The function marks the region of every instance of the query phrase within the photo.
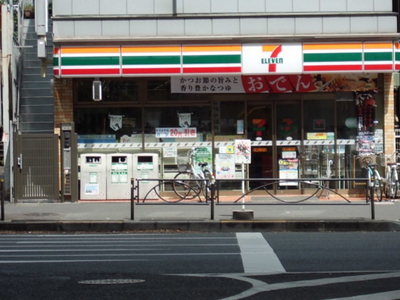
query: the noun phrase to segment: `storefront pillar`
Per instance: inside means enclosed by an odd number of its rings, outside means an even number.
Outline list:
[[[62,123],[74,123],[73,108],[74,108],[73,101],[73,83],[72,79],[60,79],[54,78],[54,115],[55,133],[60,135],[60,128]]]
[[[395,132],[394,128],[395,122],[395,115],[394,82],[394,77],[392,73],[387,73],[389,74],[384,74],[384,151],[386,159],[385,159],[387,163],[390,160],[394,161],[395,145]]]

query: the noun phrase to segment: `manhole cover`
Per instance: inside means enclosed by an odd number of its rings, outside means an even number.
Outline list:
[[[102,285],[127,284],[143,283],[146,280],[138,279],[98,279],[96,280],[87,280],[79,281],[79,284]]]

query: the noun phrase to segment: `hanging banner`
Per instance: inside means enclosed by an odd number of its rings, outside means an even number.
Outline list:
[[[232,154],[216,154],[215,162],[216,168],[216,179],[234,179],[235,177],[235,156]]]
[[[320,74],[314,75],[310,74],[294,75],[247,75],[227,76],[221,75],[199,76],[185,76],[171,77],[171,93],[185,93],[189,94],[196,93],[246,93],[250,94],[259,93],[279,93],[308,92],[337,92],[378,90],[377,82],[378,74],[373,74]]]
[[[250,164],[251,162],[251,140],[235,140],[235,163],[238,164]]]
[[[191,125],[191,113],[178,113],[179,121],[179,126],[185,128],[189,128]]]
[[[110,125],[109,125],[112,130],[117,131],[122,128],[122,120],[123,116],[121,115],[109,115],[109,121]]]

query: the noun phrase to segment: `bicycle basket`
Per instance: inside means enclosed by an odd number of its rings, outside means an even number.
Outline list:
[[[357,158],[359,162],[361,167],[363,168],[367,168],[369,164],[370,165],[375,165],[376,163],[376,155],[366,155],[362,156],[358,156]]]
[[[184,172],[189,170],[189,158],[186,156],[179,156],[177,157],[177,161],[178,171],[180,172]]]

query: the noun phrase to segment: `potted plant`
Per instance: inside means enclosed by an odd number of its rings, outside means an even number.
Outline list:
[[[28,18],[33,18],[34,16],[34,7],[32,3],[28,3],[24,5],[24,17],[30,19]]]

